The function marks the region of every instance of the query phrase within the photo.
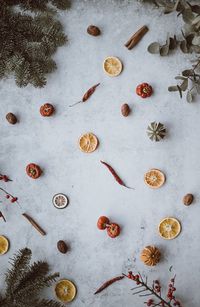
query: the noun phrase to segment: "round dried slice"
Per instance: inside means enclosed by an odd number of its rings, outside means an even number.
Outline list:
[[[103,63],[103,68],[106,74],[107,74],[112,77],[117,76],[120,74],[123,68],[122,62],[121,62],[119,58],[111,56],[106,58],[105,59]]]
[[[76,286],[69,280],[66,279],[58,281],[55,287],[55,294],[58,299],[62,302],[64,303],[68,303],[72,301],[75,298],[77,290],[76,291]]]
[[[53,204],[56,208],[61,209],[65,208],[68,204],[69,201],[67,196],[61,193],[57,193],[59,194],[54,195],[52,200]]]
[[[162,220],[161,221],[158,227],[158,230],[161,237],[167,240],[170,240],[175,238],[180,234],[181,230],[181,225],[179,221],[175,218],[171,217],[167,217]]]
[[[1,235],[0,236],[0,255],[2,255],[6,253],[7,253],[7,252],[9,248],[9,241],[5,236]]]
[[[150,170],[145,174],[144,179],[145,183],[150,187],[154,189],[160,188],[164,183],[165,181],[165,177],[164,172],[163,174],[160,170],[156,169],[152,169]]]
[[[98,143],[98,138],[92,133],[87,133],[83,135],[82,135],[79,140],[79,146],[80,150],[86,153],[90,153],[96,150],[97,147],[99,142]]]

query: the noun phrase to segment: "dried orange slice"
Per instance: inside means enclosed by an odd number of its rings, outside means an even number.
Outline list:
[[[76,289],[75,285],[70,281],[66,279],[58,281],[55,287],[55,294],[58,299],[62,302],[64,303],[68,303],[72,301],[75,298],[77,290]]]
[[[150,170],[145,174],[144,179],[145,183],[150,187],[154,189],[160,188],[164,183],[165,181],[165,176],[160,170],[156,169],[152,169]]]
[[[1,235],[0,238],[0,255],[2,255],[6,253],[8,251],[9,247],[9,243],[8,239],[4,236]]]
[[[103,64],[103,68],[106,74],[107,74],[112,77],[117,76],[121,73],[122,69],[123,68],[122,63],[119,59],[119,58],[111,56],[109,57],[108,57],[104,60]]]
[[[161,221],[158,227],[158,230],[161,237],[168,240],[176,238],[180,233],[181,231],[181,225],[179,221],[175,218],[171,217],[167,217],[162,220]]]
[[[86,153],[90,153],[96,150],[96,149],[98,145],[98,138],[92,133],[87,133],[83,135],[82,135],[79,140],[79,146],[80,150]]]

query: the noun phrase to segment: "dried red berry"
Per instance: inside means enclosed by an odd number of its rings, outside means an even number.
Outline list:
[[[49,103],[47,103],[43,105],[40,107],[40,114],[45,117],[47,117],[51,116],[54,112],[55,110],[53,105]]]
[[[98,219],[97,223],[97,227],[101,230],[105,230],[107,226],[108,226],[110,222],[108,218],[106,216],[102,216]]]
[[[150,85],[147,83],[141,83],[143,84],[139,84],[136,88],[136,91],[137,95],[141,96],[142,98],[146,98],[151,96],[153,92],[153,90],[151,86],[152,85]]]
[[[111,223],[107,228],[107,232],[110,237],[112,238],[116,238],[118,235],[119,237],[120,231],[121,230],[119,225],[115,223]]]
[[[9,199],[10,197],[10,195],[6,195],[6,198]]]
[[[16,197],[12,197],[11,201],[10,199],[11,203],[17,202],[16,201],[19,199]]]

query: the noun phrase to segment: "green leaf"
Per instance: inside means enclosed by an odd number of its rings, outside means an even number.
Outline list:
[[[165,56],[168,55],[169,51],[169,44],[167,44],[163,45],[160,49],[160,54],[161,56]]]
[[[184,41],[181,41],[180,46],[181,51],[184,53],[188,53],[188,49],[186,40],[182,40]]]
[[[151,43],[148,47],[148,49],[147,49],[149,53],[154,54],[159,53],[160,47],[160,46],[158,42],[155,42]]]
[[[170,86],[168,87],[168,91],[171,92],[178,91],[178,89],[177,85],[175,86]]]
[[[186,91],[188,87],[188,79],[185,80],[181,83],[180,88],[182,91]]]
[[[192,91],[188,90],[186,97],[187,102],[190,103],[193,101],[193,97],[191,92]]]

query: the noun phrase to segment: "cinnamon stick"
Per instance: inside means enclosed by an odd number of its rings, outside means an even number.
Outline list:
[[[135,46],[138,44],[138,43],[142,38],[148,31],[149,30],[147,26],[142,26],[144,27],[141,27],[138,31],[134,33],[126,43],[125,46],[130,50]]]
[[[45,236],[46,234],[46,232],[32,219],[34,218],[31,218],[28,214],[24,213],[22,214],[32,225],[41,235]]]

